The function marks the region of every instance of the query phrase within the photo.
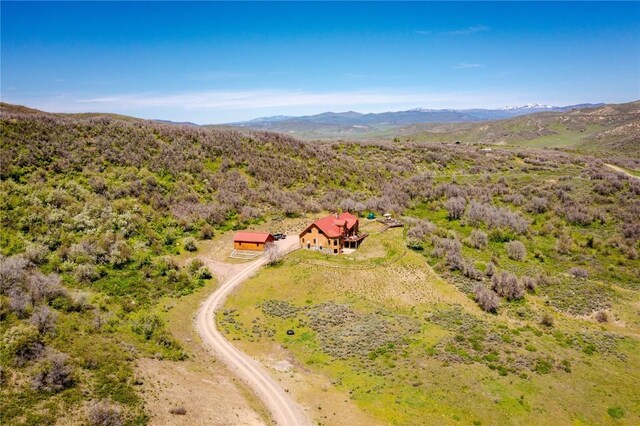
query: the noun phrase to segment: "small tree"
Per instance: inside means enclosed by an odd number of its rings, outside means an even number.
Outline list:
[[[189,264],[188,269],[190,274],[193,275],[201,268],[204,266],[204,262],[200,259],[193,259]]]
[[[278,264],[282,261],[283,256],[275,243],[271,242],[266,244],[264,253],[266,257],[267,261],[267,265],[272,266]]]

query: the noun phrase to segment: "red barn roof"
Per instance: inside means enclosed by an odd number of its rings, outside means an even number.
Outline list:
[[[336,217],[336,215],[329,215],[314,222],[302,232],[304,233],[313,225],[317,226],[327,237],[336,238],[343,235],[342,228],[346,226],[347,230],[350,230],[358,221],[357,217],[348,212],[344,212]]]
[[[274,237],[270,233],[264,232],[256,232],[240,231],[235,234],[234,238],[234,242],[238,242],[261,243],[265,243]]]

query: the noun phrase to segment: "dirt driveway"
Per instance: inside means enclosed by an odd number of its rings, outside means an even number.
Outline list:
[[[293,400],[287,392],[273,379],[262,365],[246,354],[234,347],[218,330],[215,321],[215,313],[224,303],[228,294],[244,281],[259,270],[266,262],[265,257],[261,256],[255,260],[240,264],[230,264],[212,260],[205,262],[211,271],[221,278],[222,284],[202,305],[196,319],[196,327],[205,344],[211,348],[219,359],[225,363],[230,371],[245,382],[265,405],[278,425],[288,426],[307,425],[310,423],[302,407]],[[298,235],[289,235],[286,239],[278,241],[277,246],[282,253],[288,253],[298,247]]]

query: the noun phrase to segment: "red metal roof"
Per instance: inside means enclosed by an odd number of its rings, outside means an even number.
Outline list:
[[[327,237],[336,238],[343,234],[342,227],[346,226],[347,230],[350,230],[358,221],[357,217],[348,212],[344,212],[337,217],[334,215],[330,215],[313,222],[303,233],[307,231],[311,226],[316,225]]]
[[[261,243],[266,243],[269,239],[273,239],[272,234],[265,232],[256,232],[240,231],[235,234],[234,238],[234,242],[238,242]]]

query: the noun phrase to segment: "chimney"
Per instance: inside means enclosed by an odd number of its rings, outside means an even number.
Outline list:
[[[339,217],[339,216],[338,212],[335,212],[335,218],[338,219]]]

